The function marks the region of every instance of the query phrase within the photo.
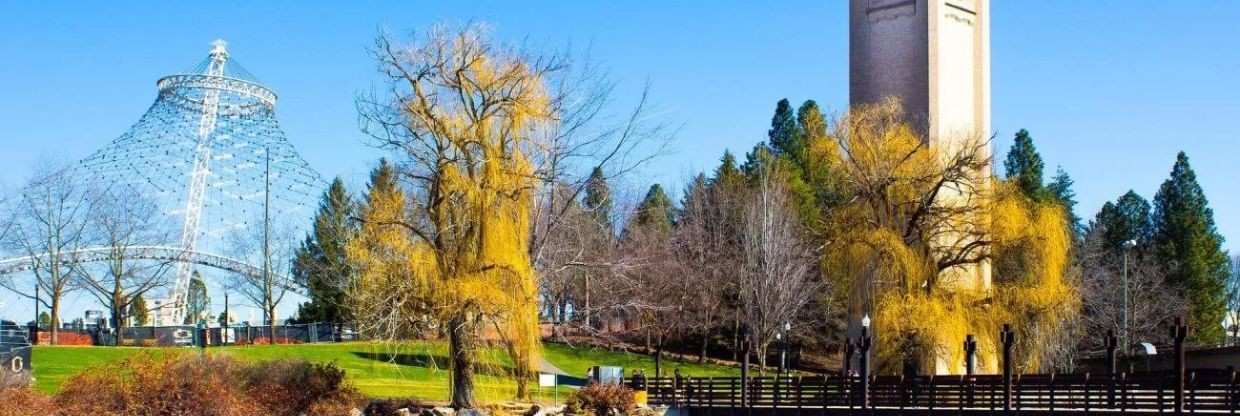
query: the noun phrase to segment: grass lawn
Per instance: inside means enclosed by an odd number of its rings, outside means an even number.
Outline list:
[[[443,342],[411,342],[398,345],[359,342],[359,343],[246,346],[210,348],[206,353],[230,355],[243,360],[265,360],[285,358],[301,358],[316,362],[333,362],[346,371],[349,381],[363,393],[372,397],[412,397],[425,400],[446,401],[448,397],[447,345]],[[33,360],[37,389],[53,394],[71,376],[89,367],[119,360],[141,353],[163,354],[171,352],[198,353],[196,349],[184,348],[85,347],[35,346]],[[594,365],[622,366],[628,370],[639,368],[652,376],[654,367],[654,357],[601,350],[573,348],[562,344],[545,344],[544,355],[551,364],[574,376],[584,376],[587,369]],[[495,349],[484,351],[486,365],[481,366],[476,383],[480,397],[485,401],[500,401],[515,397],[515,383],[502,375],[509,362],[501,351]],[[715,376],[736,374],[738,370],[730,367],[675,362],[665,359],[664,366],[667,373],[678,366],[683,374],[695,376]],[[550,401],[552,397],[550,390],[538,395],[541,400]]]

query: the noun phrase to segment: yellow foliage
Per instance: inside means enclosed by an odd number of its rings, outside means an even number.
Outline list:
[[[458,32],[433,31],[424,44],[398,53],[387,47],[392,73],[419,74],[403,79],[409,95],[396,101],[410,135],[399,138],[412,142],[399,148],[409,153],[416,201],[392,202],[388,215],[401,215],[409,209],[411,218],[399,218],[400,228],[371,224],[381,213],[364,213],[367,223],[358,240],[380,240],[380,244],[352,243],[348,255],[361,265],[355,299],[397,299],[414,305],[415,314],[397,311],[377,311],[371,316],[394,316],[449,325],[453,336],[472,338],[481,325],[494,325],[507,345],[521,386],[536,372],[540,351],[537,311],[537,280],[529,256],[535,171],[527,153],[541,145],[534,140],[540,127],[555,121],[541,73],[546,70],[522,55],[490,44],[481,28],[472,25]],[[468,338],[454,357],[474,357],[473,340]]]
[[[996,371],[997,333],[1004,322],[1012,325],[1019,335],[1017,353],[1023,371],[1040,370],[1048,346],[1077,307],[1077,292],[1064,278],[1071,241],[1065,214],[1056,203],[1031,201],[1011,184],[983,176],[991,163],[983,151],[985,142],[945,150],[928,145],[902,121],[899,105],[891,102],[856,109],[841,120],[833,134],[840,151],[839,165],[854,199],[833,210],[826,234],[833,238],[823,260],[824,273],[848,291],[853,313],[872,311],[879,371],[897,372],[906,356],[913,355],[925,370],[959,372],[965,364],[962,345],[966,335],[973,334],[979,343],[979,371]],[[953,284],[955,279],[981,279],[977,270],[996,256],[1009,256],[1020,265],[1012,275],[995,276],[989,289],[978,284]]]

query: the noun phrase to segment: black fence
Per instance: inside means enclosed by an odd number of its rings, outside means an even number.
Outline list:
[[[117,340],[115,331],[103,330],[95,335],[97,345],[154,346],[212,346],[235,345],[284,344],[317,343],[351,341],[357,340],[356,334],[347,328],[325,323],[311,323],[307,324],[267,326],[233,325],[225,327],[201,327],[192,325],[155,327],[129,327],[119,331],[121,336]]]
[[[737,377],[683,378],[654,378],[645,380],[650,403],[698,410],[755,408],[800,410],[812,414],[809,410],[858,409],[943,411],[949,413],[972,411],[998,412],[1003,410],[1025,413],[1032,411],[1056,413],[1117,411],[1175,412],[1177,391],[1174,374],[1168,372],[1105,375],[1075,374],[1020,375],[1013,377],[1009,388],[1002,375],[948,376],[887,376],[871,377],[863,384],[860,376],[825,375],[811,376],[756,377],[743,380]],[[1240,406],[1240,388],[1235,370],[1195,370],[1187,373],[1186,383],[1179,393],[1184,395],[1181,410],[1192,413],[1220,412],[1234,414]]]
[[[12,325],[0,325],[0,388],[16,386],[24,386],[29,384],[32,379],[32,351],[29,340],[29,334],[26,329]]]
[[[758,413],[777,414],[792,412],[799,414],[902,414],[906,412],[932,414],[1083,414],[1116,412],[1121,414],[1194,413],[1236,414],[1240,406],[1240,377],[1234,367],[1190,369],[1183,347],[1188,328],[1178,322],[1172,330],[1174,363],[1173,370],[1129,373],[1117,371],[1114,335],[1107,336],[1109,369],[1104,373],[1056,374],[1013,374],[1011,354],[1016,335],[1005,325],[1000,337],[1002,375],[975,375],[972,370],[977,347],[970,337],[965,343],[967,374],[961,375],[874,376],[870,373],[867,360],[871,342],[866,332],[846,349],[845,367],[840,373],[814,376],[749,377],[743,368],[741,377],[690,378],[677,376],[647,379],[638,374],[628,381],[633,387],[646,390],[651,404],[673,406],[683,409],[689,414],[753,414],[756,408]],[[848,366],[853,354],[858,354],[860,368],[856,372]]]

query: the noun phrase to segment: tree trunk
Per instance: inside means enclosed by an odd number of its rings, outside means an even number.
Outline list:
[[[734,320],[733,331],[733,361],[739,361],[740,358],[739,353],[740,353],[742,340],[740,338],[740,329],[739,308]]]
[[[115,335],[113,341],[113,346],[118,346],[122,344],[122,329],[124,328],[123,315],[124,304],[120,286],[118,282],[112,293],[111,311]],[[118,277],[117,282],[121,281]]]
[[[52,298],[50,316],[50,321],[51,345],[58,345],[60,306],[60,296],[54,294]]]
[[[705,332],[703,335],[697,362],[700,364],[704,363],[707,352],[710,336],[709,332]]]
[[[468,323],[468,319],[462,316],[452,319],[449,323],[450,353],[452,357],[451,407],[457,410],[475,408],[477,404],[474,397],[474,368],[475,362],[474,355],[477,341],[474,336],[472,324]]]
[[[269,341],[271,345],[277,345],[276,336],[276,327],[275,308],[275,304],[269,304],[266,309],[269,331],[270,336]]]
[[[768,345],[764,343],[758,345],[757,352],[758,356],[759,374],[761,376],[765,376],[766,365],[768,349]]]

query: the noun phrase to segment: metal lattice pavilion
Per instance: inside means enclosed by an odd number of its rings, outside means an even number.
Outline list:
[[[135,257],[178,261],[175,282],[169,297],[177,321],[183,316],[192,265],[199,264],[239,273],[263,273],[265,266],[222,255],[226,237],[243,229],[265,226],[264,218],[275,218],[308,224],[316,196],[324,188],[322,179],[298,154],[281,129],[274,114],[277,95],[232,59],[223,40],[216,40],[205,60],[186,71],[158,79],[158,97],[145,113],[127,132],[81,161],[73,173],[89,185],[130,186],[154,200],[165,214],[180,226],[179,245],[146,247],[135,251]],[[23,270],[22,259],[0,260],[0,274]]]

